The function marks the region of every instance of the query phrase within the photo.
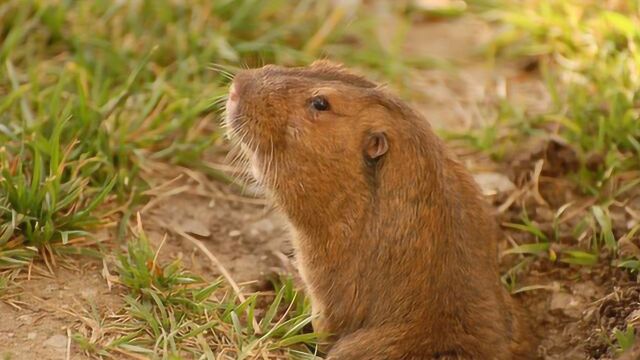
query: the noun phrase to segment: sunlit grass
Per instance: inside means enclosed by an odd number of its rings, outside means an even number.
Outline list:
[[[29,268],[60,253],[104,255],[90,246],[96,230],[119,223],[118,240],[127,250],[119,256],[117,270],[125,304],[117,313],[102,317],[92,308],[81,315],[90,328],[81,328],[73,339],[91,356],[118,358],[122,356],[172,358],[250,358],[256,357],[312,359],[318,335],[304,332],[311,319],[308,301],[287,279],[277,284],[274,293],[239,296],[223,281],[208,282],[184,269],[178,260],[162,265],[140,227],[135,235],[126,230],[132,213],[147,200],[144,195],[157,161],[201,171],[219,181],[229,181],[228,176],[207,165],[206,154],[216,150],[223,141],[218,131],[220,99],[226,94],[229,78],[216,68],[228,66],[238,68],[267,64],[302,65],[324,56],[369,69],[390,82],[404,83],[410,67],[433,65],[430,60],[402,57],[401,41],[407,28],[404,17],[391,45],[381,42],[377,20],[360,7],[305,0],[287,1],[226,0],[222,1],[56,1],[10,0],[0,3],[0,268],[0,296],[10,296],[11,277],[3,275]],[[392,6],[389,10],[402,15],[404,8]],[[92,331],[100,327],[100,337]]]
[[[503,140],[517,144],[522,136],[543,136],[550,133],[563,138],[577,154],[581,166],[572,176],[585,194],[600,195],[620,172],[640,170],[640,113],[637,108],[640,79],[640,18],[637,1],[585,1],[529,0],[525,1],[499,1],[485,6],[487,18],[495,20],[501,30],[488,49],[492,53],[511,58],[534,57],[538,59],[553,105],[547,113],[530,117],[510,111],[500,113],[497,126],[482,131],[479,138],[487,141],[475,142],[489,150],[490,145]]]
[[[398,48],[389,49],[379,43],[373,18],[356,16],[362,10],[357,7],[331,6],[330,2],[298,1],[158,1],[116,2],[109,1],[59,2],[11,0],[0,4],[0,168],[3,177],[0,181],[0,266],[26,264],[47,244],[65,244],[74,238],[91,236],[86,231],[101,224],[96,210],[106,205],[133,207],[143,200],[141,193],[148,186],[140,175],[148,162],[167,162],[197,169],[221,181],[229,181],[229,177],[203,162],[203,154],[215,148],[221,141],[218,130],[220,103],[214,101],[226,93],[229,79],[220,72],[211,69],[211,64],[226,64],[237,67],[258,66],[267,63],[302,65],[325,55],[373,68],[390,78],[401,75],[411,59],[401,58]]]
[[[74,338],[84,352],[92,355],[115,356],[122,354],[135,354],[157,358],[176,359],[185,357],[210,359],[219,358],[248,359],[267,354],[272,358],[314,359],[313,350],[319,339],[317,334],[303,332],[311,320],[310,304],[303,294],[295,290],[290,279],[276,284],[274,294],[254,294],[241,301],[222,280],[208,282],[184,269],[179,259],[166,264],[158,262],[158,250],[152,248],[143,230],[139,227],[134,239],[128,242],[128,252],[119,256],[118,265],[119,281],[127,290],[124,296],[124,307],[115,314],[101,318],[95,311],[87,310],[80,316],[84,324],[98,324],[100,337],[90,336],[92,329],[83,326]]]
[[[224,182],[229,178],[206,164],[206,153],[221,144],[218,126],[219,98],[225,94],[229,78],[211,68],[211,63],[238,68],[273,63],[298,66],[322,57],[335,58],[353,66],[373,70],[371,75],[402,86],[410,80],[412,69],[439,65],[437,60],[403,56],[403,39],[411,24],[407,17],[401,17],[393,31],[382,27],[373,9],[340,7],[331,2],[302,0],[144,1],[56,1],[10,0],[0,3],[0,269],[20,268],[63,251],[101,256],[87,248],[93,233],[108,221],[124,223],[145,200],[142,192],[149,186],[141,175],[156,161],[194,168]],[[614,254],[611,265],[640,271],[640,258],[620,252],[621,245],[638,235],[637,226],[617,237],[611,218],[618,201],[640,184],[640,115],[638,111],[640,22],[637,1],[614,2],[545,0],[468,0],[469,9],[481,11],[502,30],[488,50],[491,56],[537,59],[553,103],[547,114],[532,116],[505,101],[498,105],[496,123],[464,137],[498,159],[508,151],[516,151],[525,137],[559,136],[576,152],[580,167],[568,175],[584,194],[596,198],[570,225],[560,219],[571,203],[558,208],[549,228],[526,213],[504,225],[509,231],[525,233],[532,242],[511,247],[505,254],[521,259],[502,279],[514,293],[536,288],[517,286],[517,274],[535,259],[577,266],[600,265],[602,253]],[[119,312],[102,318],[90,310],[84,316],[104,331],[98,339],[83,327],[74,338],[92,356],[117,357],[127,354],[168,358],[192,357],[211,358],[222,352],[230,358],[251,358],[257,354],[310,359],[318,336],[302,331],[310,321],[308,302],[287,280],[272,294],[254,294],[241,301],[222,281],[209,282],[185,270],[178,260],[162,265],[141,230],[136,234],[120,233],[128,250],[119,257],[117,269],[126,304]],[[382,12],[405,15],[418,11],[401,2],[388,2]],[[616,335],[619,348],[628,348],[633,331],[620,332]],[[13,280],[0,276],[0,297],[7,292]],[[459,16],[466,10],[454,8],[430,16]],[[555,246],[568,236],[576,241],[560,250]]]
[[[509,214],[509,222],[502,224],[508,233],[518,238],[503,255],[509,256],[513,264],[504,274],[502,280],[513,293],[544,289],[557,290],[546,284],[519,284],[519,276],[535,263],[545,268],[549,263],[558,268],[579,267],[585,272],[592,268],[597,273],[607,267],[622,267],[637,275],[640,268],[637,234],[640,227],[637,221],[629,220],[627,202],[640,194],[640,112],[638,108],[640,97],[640,9],[638,1],[488,0],[470,1],[472,8],[494,24],[498,30],[497,35],[486,49],[489,57],[495,64],[526,59],[538,69],[528,76],[538,76],[544,81],[551,103],[545,111],[532,113],[511,103],[506,99],[500,99],[493,124],[469,134],[457,135],[499,161],[509,161],[509,154],[530,153],[531,140],[546,143],[557,141],[575,160],[558,174],[546,175],[545,185],[539,184],[540,172],[538,166],[551,166],[549,157],[564,156],[552,150],[531,167],[523,197],[532,201],[523,200],[513,208],[522,214]],[[630,324],[626,330],[616,329],[601,339],[605,347],[616,353],[630,348],[635,340],[635,329]],[[572,194],[570,203],[549,205],[538,193],[538,186],[553,186],[560,183]],[[527,209],[544,207],[549,214],[528,216]]]

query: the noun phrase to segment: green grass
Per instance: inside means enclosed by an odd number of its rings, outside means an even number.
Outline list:
[[[587,232],[588,245],[583,248],[587,253],[570,250],[564,261],[577,264],[593,264],[600,249],[616,252],[618,238],[614,235],[610,218],[610,209],[619,201],[634,195],[640,181],[640,113],[637,108],[640,97],[640,9],[636,1],[588,1],[532,0],[522,1],[498,0],[494,1],[471,1],[471,8],[495,24],[499,30],[497,35],[486,48],[489,57],[504,60],[535,59],[552,101],[550,108],[543,114],[530,115],[525,111],[505,101],[499,104],[495,123],[470,134],[460,134],[472,145],[502,161],[507,153],[529,152],[525,138],[539,138],[547,142],[550,136],[560,138],[568,149],[577,156],[578,167],[566,175],[576,186],[581,196],[595,198],[594,205],[587,208],[578,224],[572,229],[566,229],[566,224],[553,223],[554,234],[543,233],[524,215],[520,222],[509,226],[528,233],[539,242],[555,241],[561,226],[565,233],[572,232],[577,239],[582,233]]]
[[[333,56],[348,62],[358,62],[389,76],[401,73],[411,59],[404,59],[377,41],[372,18],[352,22],[353,13],[361,11],[332,7],[328,2],[300,1],[196,1],[189,4],[165,0],[132,2],[93,1],[89,2],[64,1],[54,2],[11,0],[0,4],[0,169],[0,182],[0,266],[24,265],[43,249],[53,250],[101,225],[99,210],[124,204],[129,208],[144,201],[140,193],[148,186],[140,172],[151,162],[167,162],[201,170],[219,180],[228,181],[228,177],[202,163],[203,154],[219,144],[218,121],[219,104],[213,100],[225,94],[228,80],[223,73],[209,69],[212,63],[241,67],[273,63],[289,65],[305,64],[320,56]],[[387,59],[366,63],[364,59]],[[132,211],[124,211],[124,222]]]
[[[490,62],[501,65],[505,61],[536,61],[538,72],[529,76],[539,76],[544,82],[552,104],[543,113],[534,115],[504,99],[499,102],[494,123],[471,133],[455,135],[499,161],[507,161],[513,153],[532,153],[528,140],[532,138],[547,143],[552,136],[561,139],[562,146],[576,156],[576,169],[560,169],[565,173],[545,176],[546,186],[569,183],[574,186],[564,188],[573,194],[571,203],[552,205],[539,201],[538,188],[539,177],[531,165],[530,187],[513,209],[522,213],[509,214],[509,222],[503,224],[508,234],[520,240],[503,254],[511,256],[514,264],[502,277],[503,282],[514,293],[553,288],[547,285],[518,283],[520,275],[535,263],[549,263],[560,268],[579,267],[582,273],[594,268],[597,273],[607,266],[627,268],[634,277],[640,269],[640,254],[637,250],[637,235],[640,225],[624,221],[627,201],[639,195],[640,181],[640,63],[640,5],[637,1],[555,0],[470,0],[471,9],[493,23],[499,32],[486,49]],[[631,347],[635,341],[636,330],[630,323],[626,330],[617,329],[602,339],[613,355]],[[527,214],[527,209],[544,207],[552,215]]]
[[[637,1],[613,2],[601,1],[529,0],[525,1],[495,1],[491,4],[483,3],[486,17],[496,22],[502,30],[487,49],[490,54],[511,58],[537,57],[553,103],[547,113],[530,117],[505,104],[496,126],[483,129],[475,144],[488,150],[498,140],[505,146],[515,146],[523,136],[538,136],[553,133],[563,138],[577,153],[581,167],[572,176],[585,194],[598,195],[621,172],[640,169],[640,122],[637,107],[640,76],[637,71],[640,66],[640,18]]]
[[[184,270],[179,259],[166,264],[159,263],[157,250],[152,249],[143,230],[139,227],[136,235],[128,244],[128,252],[119,256],[117,267],[121,283],[127,290],[124,295],[124,307],[114,315],[103,318],[89,308],[82,317],[85,324],[97,324],[101,336],[96,338],[89,335],[93,329],[85,328],[75,334],[74,339],[87,354],[107,357],[130,354],[163,359],[198,358],[215,360],[217,354],[226,354],[226,358],[243,359],[255,358],[258,354],[269,354],[271,358],[314,359],[313,350],[319,339],[316,334],[302,332],[311,320],[309,303],[302,293],[295,290],[290,279],[277,283],[274,294],[254,294],[241,301],[221,279],[209,282]],[[271,302],[265,307],[264,302]]]
[[[404,58],[400,45],[406,26],[391,37],[395,40],[390,46],[379,41],[376,16],[362,16],[365,10],[306,0],[259,1],[255,0],[194,1],[146,0],[133,2],[8,0],[0,3],[0,274],[0,297],[10,293],[13,276],[35,262],[63,254],[80,254],[102,257],[104,249],[93,236],[96,231],[119,222],[116,241],[129,249],[119,257],[118,271],[126,305],[114,318],[101,318],[92,309],[84,315],[104,327],[106,335],[97,339],[80,332],[75,338],[86,352],[99,356],[120,356],[123,352],[165,358],[196,355],[207,359],[224,350],[232,357],[248,358],[259,352],[279,359],[287,355],[303,359],[313,358],[310,350],[318,335],[302,332],[310,320],[307,300],[285,280],[272,295],[255,294],[242,301],[221,281],[209,282],[184,270],[178,261],[164,265],[155,263],[156,257],[142,232],[131,234],[127,225],[135,211],[148,200],[145,196],[153,163],[168,163],[200,171],[219,181],[230,181],[227,175],[207,166],[206,153],[217,151],[222,141],[218,128],[220,103],[216,101],[226,94],[229,79],[215,67],[253,67],[268,63],[302,65],[324,56],[369,69],[386,80],[403,85],[410,67],[433,65],[429,59]],[[392,12],[400,14],[405,9],[393,7]]]
[[[486,1],[471,1],[471,8],[495,24],[498,34],[486,48],[490,62],[499,64],[510,61],[534,60],[538,65],[538,75],[544,82],[552,104],[544,113],[533,115],[504,99],[497,104],[495,123],[468,134],[453,134],[508,166],[509,155],[533,153],[528,140],[532,138],[545,142],[552,137],[561,138],[563,146],[575,155],[578,164],[574,171],[565,169],[560,175],[546,175],[545,184],[539,183],[540,175],[534,163],[530,164],[529,183],[523,186],[524,193],[510,208],[507,222],[502,224],[508,236],[516,242],[503,253],[512,265],[502,276],[502,281],[512,293],[540,290],[558,291],[548,280],[535,284],[520,281],[531,267],[574,269],[584,274],[594,268],[596,275],[608,267],[620,267],[629,270],[632,278],[637,276],[640,266],[640,254],[637,250],[639,224],[623,221],[628,200],[640,195],[640,113],[638,109],[640,98],[640,10],[638,2],[630,1],[496,0]],[[613,354],[629,349],[636,340],[636,329],[630,323],[626,329],[618,329],[603,336],[602,343]],[[566,183],[567,178],[572,185],[563,188],[572,193],[571,202],[563,204],[540,202],[539,187]],[[544,209],[549,214],[541,215],[539,209]]]
[[[98,159],[84,154],[74,156],[75,141],[62,148],[60,137],[69,119],[61,119],[52,129],[32,134],[32,138],[20,140],[20,149],[16,149],[16,155],[11,155],[6,147],[0,150],[0,166],[2,177],[0,181],[0,219],[4,220],[0,228],[0,267],[20,266],[29,262],[39,249],[53,250],[52,246],[59,244],[67,245],[70,239],[89,235],[84,229],[99,225],[100,221],[92,212],[107,198],[115,183],[115,177],[95,187],[88,187],[92,181],[87,172],[99,165]],[[14,145],[9,141],[8,146]]]
[[[532,284],[522,280],[531,266],[553,267],[571,274],[573,269],[587,274],[591,268],[598,274],[605,267],[620,267],[628,270],[631,278],[636,280],[640,269],[640,254],[637,250],[639,224],[619,220],[628,218],[625,207],[636,208],[628,202],[640,194],[640,114],[638,107],[640,96],[640,10],[638,1],[490,0],[470,1],[472,10],[492,22],[498,30],[497,36],[485,47],[491,63],[500,65],[507,61],[527,59],[537,61],[540,76],[552,101],[545,113],[533,115],[502,98],[496,106],[494,123],[470,133],[455,135],[509,168],[509,155],[515,153],[530,153],[530,138],[548,141],[552,136],[558,138],[576,155],[577,169],[560,175],[548,175],[544,186],[571,183],[565,190],[573,192],[572,203],[552,205],[540,202],[536,196],[539,177],[531,163],[531,175],[523,197],[511,207],[507,222],[502,225],[515,244],[503,253],[512,266],[503,273],[502,281],[512,294],[540,290],[558,291],[554,284],[544,279]],[[635,324],[628,323],[626,329],[619,329],[603,335],[602,344],[614,356],[632,347],[637,340]],[[539,216],[537,210],[544,208],[552,215]],[[537,188],[526,189],[533,183]]]
[[[145,203],[150,168],[157,162],[178,165],[202,172],[219,181],[229,181],[228,176],[206,165],[207,153],[217,151],[222,142],[218,127],[219,99],[226,94],[229,78],[212,68],[259,66],[268,63],[300,66],[323,56],[341,60],[401,88],[410,83],[411,69],[443,65],[442,60],[405,57],[402,41],[411,24],[409,18],[421,11],[401,2],[387,5],[385,12],[399,16],[397,31],[380,31],[380,18],[369,8],[342,8],[331,3],[306,0],[140,1],[60,1],[6,0],[0,6],[0,297],[11,293],[15,275],[34,262],[61,254],[103,255],[92,233],[118,221],[117,239],[127,250],[118,256],[117,269],[124,305],[117,313],[103,316],[91,308],[84,313],[85,324],[98,324],[103,336],[93,337],[89,328],[83,328],[73,337],[83,350],[94,356],[117,357],[127,354],[171,359],[184,357],[213,358],[222,351],[234,358],[250,358],[258,353],[277,358],[311,359],[319,335],[305,332],[310,319],[308,302],[287,279],[277,285],[274,294],[250,294],[243,300],[222,281],[208,281],[184,269],[179,260],[162,265],[141,228],[133,235],[126,226],[137,208]],[[514,293],[538,288],[517,286],[518,274],[535,260],[579,266],[601,266],[602,254],[610,254],[611,265],[639,272],[640,258],[620,252],[622,245],[636,238],[638,227],[621,232],[613,222],[621,200],[635,192],[640,179],[640,115],[638,111],[640,80],[640,14],[637,2],[626,0],[616,9],[608,1],[518,0],[468,0],[470,11],[479,11],[502,30],[487,48],[488,56],[513,59],[536,58],[553,105],[543,114],[534,116],[506,101],[499,103],[495,124],[462,136],[500,161],[507,152],[527,150],[519,148],[525,137],[560,136],[577,156],[578,169],[568,174],[582,196],[595,199],[571,222],[563,218],[576,204],[559,205],[548,224],[525,211],[504,226],[512,233],[526,234],[528,241],[506,252],[521,259],[502,278]],[[629,329],[610,340],[622,348],[628,347],[635,333]],[[429,16],[461,16],[462,7],[425,13]],[[556,247],[570,238],[572,246]]]

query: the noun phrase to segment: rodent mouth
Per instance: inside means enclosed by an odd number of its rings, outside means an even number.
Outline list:
[[[231,140],[236,140],[241,143],[245,142],[246,130],[243,126],[247,123],[244,115],[240,113],[237,98],[231,91],[226,103],[225,110],[224,128],[226,129],[226,136]]]
[[[230,94],[225,105],[225,119],[224,123],[228,131],[237,130],[239,125],[238,104],[236,100],[232,100],[232,95]]]
[[[239,97],[235,88],[234,84],[233,83],[230,87],[225,107],[228,117],[229,115],[234,116],[237,112]]]
[[[230,141],[233,147],[231,154],[233,165],[238,165],[237,169],[252,177],[260,188],[266,188],[266,182],[272,169],[275,165],[273,162],[273,140],[270,140],[270,145],[265,145],[260,132],[256,125],[250,109],[247,109],[247,100],[244,95],[240,95],[241,90],[246,90],[246,83],[239,82],[238,74],[230,87],[225,107],[225,114],[224,125],[226,136]]]
[[[231,93],[226,105],[226,115],[224,121],[224,127],[226,130],[226,137],[230,140],[233,147],[231,158],[232,158],[232,165],[242,172],[246,173],[250,173],[259,186],[264,179],[257,156],[256,149],[252,148],[255,146],[246,126],[248,121],[245,115],[240,112],[238,107],[237,100],[232,98]]]
[[[245,133],[244,126],[244,122],[242,117],[237,116],[228,114],[225,119],[224,124],[226,131],[226,136],[231,140],[236,140],[241,143],[244,142],[243,138]]]

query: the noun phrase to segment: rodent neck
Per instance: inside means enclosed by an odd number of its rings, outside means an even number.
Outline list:
[[[408,246],[412,243],[428,240],[428,246],[434,250],[433,256],[441,250],[444,254],[455,248],[467,246],[466,241],[475,237],[474,231],[490,233],[491,218],[487,214],[478,191],[472,178],[462,166],[444,152],[439,154],[432,152],[430,160],[398,168],[382,168],[380,185],[372,190],[366,179],[352,180],[345,184],[333,184],[327,192],[327,184],[307,183],[282,189],[275,194],[275,198],[305,242],[301,247],[310,246],[307,250],[319,256],[323,254],[343,260],[341,254],[353,254],[353,249],[359,249],[358,255],[367,252],[379,253],[385,250],[394,251],[393,246]]]
[[[351,179],[346,183],[338,183],[330,185],[318,183],[301,183],[280,189],[274,193],[275,199],[283,209],[298,232],[306,234],[306,238],[316,246],[322,246],[324,242],[330,242],[334,248],[343,244],[351,247],[360,242],[367,242],[366,247],[370,248],[370,242],[391,241],[408,236],[418,227],[426,209],[446,209],[446,193],[443,188],[444,178],[441,169],[429,165],[429,170],[423,169],[421,164],[415,164],[410,168],[394,169],[381,169],[379,175],[383,178],[373,187],[369,178]],[[375,237],[371,229],[375,229]]]

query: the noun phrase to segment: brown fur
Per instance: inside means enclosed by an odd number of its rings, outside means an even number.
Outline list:
[[[301,273],[307,287],[317,319],[314,323],[316,330],[333,334],[328,360],[479,359],[535,359],[534,342],[521,312],[499,282],[496,239],[498,231],[470,174],[452,156],[422,117],[398,99],[375,84],[332,63],[319,61],[306,68],[283,68],[270,65],[262,68],[240,72],[234,79],[235,97],[227,118],[233,138],[240,139],[257,176],[290,220]],[[363,156],[363,146],[372,132],[385,133],[389,150],[376,162],[369,162]],[[318,111],[310,106],[310,99],[319,94],[329,100],[330,111]]]

